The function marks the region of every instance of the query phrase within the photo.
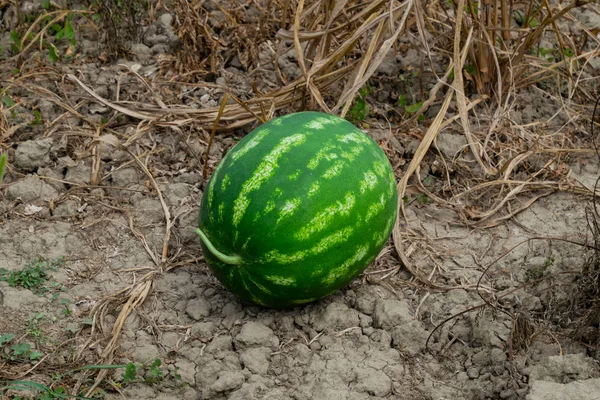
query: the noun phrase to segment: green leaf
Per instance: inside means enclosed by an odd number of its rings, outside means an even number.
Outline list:
[[[0,387],[0,392],[10,390],[19,390],[17,391],[30,390],[37,391],[42,393],[38,398],[41,400],[68,399],[72,399],[93,400],[89,398],[81,396],[76,396],[64,394],[65,392],[64,388],[59,387],[55,391],[46,386],[45,385],[30,381],[16,381],[0,381],[0,383],[11,383],[8,386]]]
[[[49,52],[48,57],[51,62],[56,62],[60,60],[60,57],[58,56],[56,47],[52,44],[50,43],[48,46],[48,50]]]
[[[404,95],[402,93],[397,100],[397,105],[404,107],[406,106],[406,99]]]
[[[75,37],[75,33],[72,24],[70,20],[67,20],[64,27],[65,35],[65,37],[69,40],[73,40]]]
[[[14,355],[19,356],[19,355],[23,355],[28,351],[30,350],[31,346],[29,343],[19,343],[12,346],[11,347],[11,351],[12,349]]]
[[[63,26],[59,24],[55,23],[53,24],[52,24],[50,28],[57,34],[59,34],[62,30],[63,32]],[[63,34],[64,36],[64,33]]]
[[[123,375],[123,380],[125,384],[127,384],[136,380],[136,367],[134,363],[128,363],[125,369],[125,373]]]
[[[14,334],[5,334],[1,336],[0,337],[0,346],[4,344],[9,342],[15,338]],[[0,164],[0,169],[1,171],[2,167]],[[6,156],[7,155],[2,156],[5,158]],[[0,175],[1,177],[1,173]]]
[[[570,58],[574,56],[575,54],[575,52],[570,48],[565,48],[563,51],[564,56],[568,58]]]
[[[419,111],[423,105],[423,101],[411,105],[405,106],[405,108],[406,112],[411,113],[413,113]]]
[[[7,160],[7,156],[8,155],[4,154],[0,156],[0,185],[2,182],[3,178],[6,164]],[[12,334],[8,334],[0,336],[0,345],[5,342],[1,340],[7,337],[11,335]],[[14,339],[14,335],[8,340],[8,341],[12,340],[13,337]]]
[[[17,43],[21,40],[20,39],[18,32],[16,30],[12,30],[10,34],[10,39],[13,43]]]
[[[44,354],[45,353],[37,352],[32,352],[29,354],[29,358],[32,362],[33,361],[40,359]]]
[[[34,118],[31,123],[33,125],[41,125],[43,122],[41,112],[38,110],[33,110]]]
[[[47,10],[50,8],[50,0],[40,0],[40,2],[43,8]]]
[[[10,108],[16,105],[16,104],[9,95],[5,95],[3,96],[2,97],[2,102],[9,108]]]
[[[92,16],[92,20],[95,22],[97,22],[101,19],[101,15],[99,14],[93,14]]]

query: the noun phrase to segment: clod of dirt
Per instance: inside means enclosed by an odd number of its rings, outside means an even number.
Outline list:
[[[256,348],[251,348],[247,349],[241,354],[240,358],[243,366],[253,373],[262,375],[266,375],[268,371],[270,363],[270,355],[272,350],[266,347],[260,347]]]
[[[63,217],[72,217],[78,214],[77,210],[79,205],[77,201],[73,200],[67,200],[57,205],[52,214],[53,216],[58,218]]]
[[[378,73],[395,77],[399,74],[400,70],[399,64],[396,60],[396,56],[393,51],[386,54],[382,62],[377,69]]]
[[[221,335],[216,337],[207,345],[206,349],[206,353],[215,355],[215,358],[223,358],[224,354],[233,351],[233,338],[228,335]]]
[[[217,379],[210,387],[211,390],[215,392],[223,392],[233,390],[239,388],[243,384],[245,380],[244,376],[241,372],[233,371],[224,371],[219,374]]]
[[[576,381],[565,384],[561,384],[552,382],[538,381],[532,382],[530,392],[526,398],[528,400],[561,400],[566,399],[589,400],[594,400],[598,399],[598,393],[600,393],[600,379],[590,379],[582,381]]]
[[[44,138],[42,139],[30,140],[22,143],[18,146],[15,152],[15,166],[20,169],[30,172],[36,170],[40,167],[44,167],[50,165],[53,157],[64,151],[66,147],[66,141],[61,141],[56,144],[53,138]]]
[[[468,145],[465,135],[446,133],[442,133],[437,136],[436,141],[437,148],[449,159],[452,159]]]
[[[66,174],[65,178],[67,181],[79,183],[89,184],[91,181],[91,166],[85,162],[81,161],[74,166],[69,167]]]
[[[134,168],[125,168],[114,171],[112,175],[112,181],[113,185],[120,187],[127,187],[132,184],[139,182],[139,175],[138,171]]]
[[[316,331],[321,331],[327,328],[335,330],[341,330],[359,326],[359,316],[357,311],[348,307],[340,302],[332,302],[327,307],[320,318],[315,325]]]
[[[356,384],[355,389],[359,392],[365,392],[371,395],[382,397],[389,395],[391,393],[392,383],[389,377],[382,371],[371,368],[356,368]]]
[[[185,311],[189,317],[194,320],[199,321],[206,317],[210,315],[211,308],[211,304],[204,298],[199,297],[197,298],[193,298],[188,301],[186,307]]]
[[[130,358],[136,362],[145,362],[152,361],[160,357],[159,349],[154,345],[152,337],[146,332],[142,330],[140,330],[136,333],[135,338],[123,338],[123,348],[127,348],[127,353]]]
[[[21,199],[24,203],[40,200],[52,200],[58,197],[58,193],[55,188],[45,182],[36,176],[29,175],[24,178],[16,182],[7,188],[6,193],[7,199],[12,200]]]
[[[141,43],[137,43],[132,45],[131,50],[138,58],[140,60],[147,60],[151,58],[152,52],[151,48]]]
[[[531,381],[535,381],[542,380],[562,383],[566,377],[579,380],[599,377],[600,373],[598,366],[594,359],[587,357],[580,352],[579,354],[568,354],[561,356],[550,356],[543,362],[537,363],[525,369],[525,373],[529,375]]]
[[[279,339],[275,335],[272,329],[259,322],[251,321],[244,324],[240,332],[235,338],[237,348],[246,348],[254,346],[262,346],[276,349],[279,345]]]
[[[14,311],[22,310],[24,304],[40,307],[43,305],[48,303],[48,300],[35,294],[28,290],[9,287],[6,283],[0,281],[0,289],[3,294],[3,308],[10,310],[16,310]]]
[[[391,333],[391,337],[393,345],[399,348],[403,352],[411,355],[415,355],[421,352],[425,346],[425,341],[428,334],[418,321],[411,320],[400,324],[394,327]]]
[[[406,301],[380,299],[376,302],[373,315],[374,327],[387,330],[391,330],[394,326],[408,323],[413,320],[413,317]]]
[[[164,190],[164,195],[165,199],[170,206],[175,207],[177,206],[190,195],[190,185],[183,183],[172,183],[167,186],[165,192]]]

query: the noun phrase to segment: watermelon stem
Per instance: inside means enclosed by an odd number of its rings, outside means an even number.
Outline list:
[[[216,257],[223,262],[227,264],[234,265],[238,265],[242,263],[242,258],[237,255],[228,255],[224,254],[215,248],[206,235],[198,227],[195,231],[200,237],[203,242],[211,253]]]

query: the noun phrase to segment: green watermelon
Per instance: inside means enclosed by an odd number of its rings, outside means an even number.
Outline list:
[[[398,198],[393,171],[384,153],[374,141],[349,122],[339,117],[318,112],[298,112],[271,120],[249,133],[223,158],[211,177],[202,198],[198,233],[201,239],[205,258],[212,272],[223,285],[243,301],[271,308],[293,307],[320,299],[343,287],[363,271],[379,253],[389,237],[397,216]]]

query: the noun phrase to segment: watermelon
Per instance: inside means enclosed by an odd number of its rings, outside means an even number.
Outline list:
[[[201,201],[198,233],[206,260],[212,272],[225,287],[245,302],[273,308],[293,307],[320,299],[345,286],[364,270],[382,249],[390,235],[397,216],[398,197],[394,175],[390,163],[378,144],[349,122],[339,117],[318,112],[299,112],[277,118],[265,123],[247,135],[224,157],[211,176]]]

